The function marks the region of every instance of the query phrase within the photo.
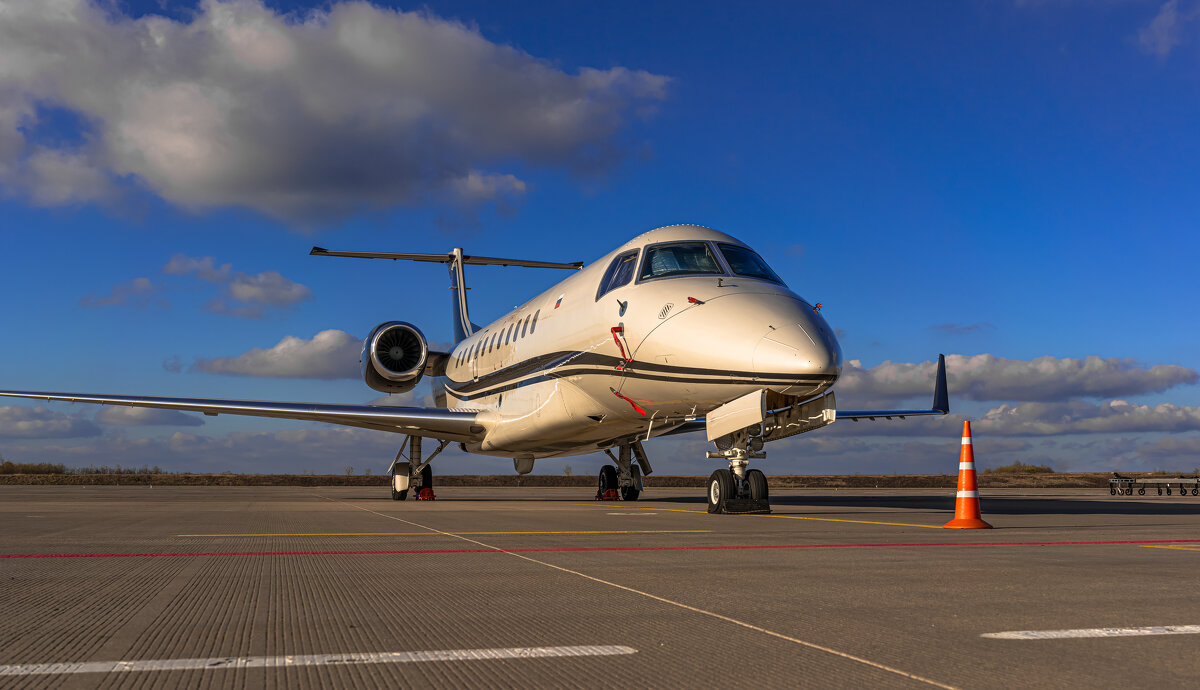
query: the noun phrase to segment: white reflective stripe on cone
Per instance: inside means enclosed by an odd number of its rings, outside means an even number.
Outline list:
[[[962,445],[972,445],[972,441],[971,437],[963,437],[962,440]]]
[[[960,462],[959,470],[974,470],[975,467],[973,462]]]
[[[956,497],[961,498],[978,498],[978,491],[957,491]]]

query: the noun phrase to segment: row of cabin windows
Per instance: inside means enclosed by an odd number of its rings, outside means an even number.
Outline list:
[[[489,353],[498,348],[515,342],[519,339],[531,334],[535,331],[540,310],[536,310],[532,315],[528,315],[522,320],[513,323],[489,337],[485,337],[457,357],[456,364],[460,365]]]

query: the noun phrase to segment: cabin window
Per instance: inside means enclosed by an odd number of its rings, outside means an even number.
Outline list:
[[[530,318],[527,314],[527,316],[521,323],[520,338],[524,338],[526,334],[528,327]]]
[[[640,275],[640,279],[649,279],[685,275],[720,274],[724,273],[708,244],[704,242],[680,242],[675,243],[655,245],[647,248]]]
[[[516,325],[514,322],[508,329],[506,333],[505,340],[506,344],[510,342],[515,342],[515,337],[513,337],[514,332]]]
[[[540,314],[540,310],[536,310],[534,314],[531,321],[529,331],[530,334],[534,333],[539,314]]]
[[[718,246],[734,274],[750,277],[758,278],[782,284],[784,283],[779,277],[759,255],[749,248],[720,242]]]
[[[635,269],[638,250],[633,250],[621,254],[614,259],[606,271],[604,276],[600,283],[596,298],[597,301],[605,294],[614,289],[628,284],[633,277]]]

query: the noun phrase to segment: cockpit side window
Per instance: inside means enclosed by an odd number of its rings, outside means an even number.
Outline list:
[[[704,242],[679,242],[651,246],[647,248],[639,279],[644,279],[686,275],[709,274],[724,274],[708,244]]]
[[[605,294],[612,290],[625,285],[630,282],[634,274],[638,250],[631,250],[616,257],[607,269],[599,287],[596,298],[598,300]]]
[[[750,249],[742,246],[720,243],[718,246],[734,274],[750,277],[757,278],[783,284],[782,280],[757,253]]]

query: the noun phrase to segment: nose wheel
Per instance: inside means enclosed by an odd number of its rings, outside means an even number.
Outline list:
[[[709,458],[728,459],[729,469],[717,469],[710,476],[707,488],[707,512],[712,513],[745,514],[759,514],[770,513],[768,487],[765,475],[759,470],[746,468],[750,458],[764,458],[761,438],[751,436],[748,429],[717,439],[718,451],[708,453]]]

